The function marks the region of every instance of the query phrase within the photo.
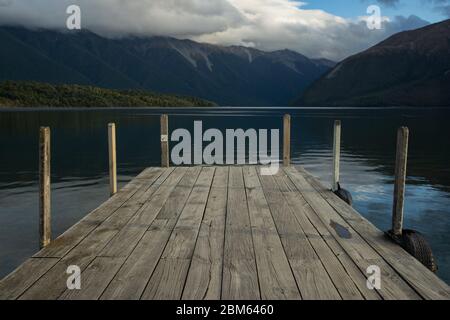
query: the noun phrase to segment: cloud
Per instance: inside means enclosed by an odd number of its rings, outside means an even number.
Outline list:
[[[428,0],[428,2],[431,2],[434,6],[434,10],[449,18],[450,18],[450,0]]]
[[[449,18],[450,18],[450,0],[422,0],[423,2],[431,4],[434,11],[439,13]],[[387,7],[389,7],[396,8],[399,3],[400,3],[400,0],[377,0],[377,2]]]
[[[13,0],[0,0],[0,7],[5,7],[10,6],[13,2]]]
[[[399,2],[399,0],[377,0],[377,2],[387,7],[396,7],[396,6]]]
[[[82,27],[108,37],[117,37],[129,35],[146,36],[169,36],[225,45],[239,45],[250,46],[265,50],[292,49],[311,57],[322,57],[334,60],[340,60],[352,54],[367,48],[396,32],[423,26],[426,22],[417,17],[397,17],[391,20],[385,19],[382,30],[369,30],[364,19],[350,20],[330,14],[322,10],[305,10],[303,2],[287,0],[143,0],[137,1],[109,0],[0,0],[0,24],[10,24],[34,27],[63,29],[67,20],[66,9],[71,4],[80,5],[82,12]]]

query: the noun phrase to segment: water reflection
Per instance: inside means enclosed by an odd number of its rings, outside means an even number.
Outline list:
[[[411,130],[405,213],[405,226],[422,231],[430,241],[438,260],[440,276],[450,283],[450,197],[450,170],[448,166],[450,155],[449,127],[447,121],[450,112],[441,110],[406,110],[400,109],[376,110],[247,109],[220,108],[216,110],[194,109],[172,109],[163,111],[170,114],[170,130],[178,128],[193,129],[193,120],[203,120],[204,131],[210,128],[224,129],[229,128],[281,129],[282,115],[289,112],[292,116],[292,154],[294,164],[301,164],[327,184],[331,177],[331,153],[333,123],[335,119],[342,119],[342,159],[341,178],[343,186],[352,192],[355,202],[355,208],[384,231],[389,228],[392,202],[396,131],[399,126],[407,125]],[[159,115],[163,110],[151,109],[124,110],[0,112],[0,277],[7,273],[38,249],[38,206],[37,197],[38,129],[42,124],[52,127],[52,182],[53,229],[55,235],[61,233],[102,202],[108,198],[107,122],[115,122],[117,126],[117,151],[119,182],[121,186],[146,167],[159,165],[160,154],[159,141]]]

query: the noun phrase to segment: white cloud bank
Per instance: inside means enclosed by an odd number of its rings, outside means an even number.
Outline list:
[[[384,21],[382,30],[369,30],[363,20],[350,21],[321,10],[306,10],[303,2],[285,0],[72,0],[0,0],[0,24],[63,29],[66,23],[66,9],[69,5],[76,4],[80,6],[82,11],[82,27],[103,35],[112,37],[128,35],[151,36],[169,36],[225,45],[237,45],[252,46],[263,50],[292,49],[311,57],[320,57],[337,60],[362,50],[382,40],[391,34],[404,30],[422,26],[427,23],[414,15],[408,18],[398,17],[391,21]],[[361,11],[361,16],[367,14]]]

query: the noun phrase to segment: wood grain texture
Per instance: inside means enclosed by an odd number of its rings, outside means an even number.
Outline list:
[[[229,171],[228,167],[218,167],[216,169],[204,215],[201,225],[198,237],[182,297],[184,300],[219,300],[221,296],[222,280],[222,270],[224,245],[227,191],[228,177]]]
[[[341,300],[340,295],[314,249],[309,242],[300,225],[296,219],[292,209],[285,199],[273,176],[260,176],[260,180],[274,220],[284,248],[301,294],[302,298],[306,300]]]
[[[406,184],[407,161],[408,155],[409,129],[405,127],[401,127],[398,131],[396,156],[395,171],[394,194],[393,208],[392,217],[392,231],[395,236],[402,236],[404,214],[405,188]]]
[[[338,184],[340,181],[340,164],[341,142],[341,122],[340,120],[336,120],[334,124],[333,148],[333,160],[332,183],[332,190],[337,192],[338,188]]]
[[[27,260],[13,272],[0,281],[0,300],[12,300],[16,299],[35,282],[58,262],[59,259],[55,258],[31,258]]]
[[[169,147],[169,137],[168,139],[169,132],[168,115],[161,115],[160,120],[161,148],[161,166],[165,168],[168,168],[170,164]]]
[[[48,246],[34,255],[34,257],[63,257],[78,244],[91,232],[109,217],[122,207],[133,197],[139,197],[141,193],[145,192],[160,176],[163,172],[165,173],[164,169],[158,168],[151,168],[144,171],[136,178],[129,183],[115,195],[69,229],[56,239]]]
[[[341,263],[333,251],[311,221],[317,222],[317,220],[310,220],[309,217],[314,214],[313,210],[299,193],[297,192],[295,187],[286,175],[282,171],[274,178],[281,191],[285,199],[291,208],[300,226],[302,231],[313,248],[333,282],[341,297],[346,300],[360,300],[364,299],[358,288],[366,285],[365,277],[363,282],[357,285],[351,277],[346,269]],[[345,256],[345,251],[341,253]],[[363,281],[360,277],[358,280]]]
[[[306,180],[295,168],[284,168],[284,170],[305,199],[340,245],[344,248],[349,255],[358,266],[362,272],[366,273],[369,266],[376,265],[381,269],[381,275],[384,280],[382,289],[378,292],[386,299],[417,299],[421,298],[417,294],[381,256],[349,225],[349,222],[345,221],[330,205]],[[349,235],[344,237],[340,234],[339,229],[348,231]],[[336,224],[340,229],[335,228]]]
[[[283,162],[284,166],[289,166],[291,162],[291,116],[289,115],[285,115],[283,119]]]
[[[109,167],[110,189],[110,195],[112,196],[117,193],[117,171],[116,148],[116,128],[114,123],[110,123],[108,126],[108,140],[109,162]]]
[[[124,258],[96,257],[88,267],[81,274],[80,278],[81,288],[72,290],[66,289],[64,293],[58,298],[61,300],[98,300],[102,293],[113,278],[124,261]]]
[[[185,281],[192,257],[198,234],[206,206],[214,174],[215,169],[211,167],[204,167],[201,172],[180,215],[160,260],[142,296],[142,299],[154,299],[159,300],[163,299],[178,300],[181,298]],[[164,286],[161,286],[160,275],[164,275],[166,270],[171,270],[180,274],[173,274],[170,278],[165,279]]]
[[[294,209],[295,214],[305,233],[310,240],[313,247],[318,246],[323,247],[321,240],[325,242],[339,261],[352,281],[358,288],[359,292],[368,300],[379,300],[381,297],[376,290],[369,290],[366,283],[367,279],[365,275],[358,267],[334,238],[323,223],[299,192],[290,192],[295,187],[286,175],[281,175],[275,179],[281,185],[285,185],[285,187],[280,187],[286,197],[288,202]],[[333,280],[341,295],[345,299],[359,299],[358,294],[355,293],[351,283],[347,283],[348,279],[345,275],[343,276],[332,276]],[[325,264],[326,268],[333,268],[330,272],[335,273],[334,268],[341,268],[333,258],[328,256],[325,260],[329,259],[334,261]],[[318,254],[321,255],[320,251],[328,249],[317,249]],[[305,216],[309,221],[305,221]]]
[[[39,152],[39,236],[40,234],[39,243],[41,249],[47,247],[51,241],[51,168],[51,146],[50,127],[40,127]]]
[[[337,196],[325,189],[320,182],[302,168],[298,169],[304,176],[343,219],[345,219],[364,240],[386,260],[407,283],[425,299],[436,300],[450,300],[450,289],[448,285],[418,261],[399,246],[395,244],[386,237],[384,233],[377,228],[350,206],[345,205]]]
[[[141,197],[150,196],[142,190],[136,193],[127,201],[126,205],[122,206],[99,225],[86,237],[67,254],[51,269],[22,295],[20,299],[57,299],[66,289],[66,282],[67,276],[66,271],[69,266],[74,265],[78,266],[82,271],[99,255],[105,247],[124,227],[129,221],[144,204],[147,201]]]
[[[291,299],[354,300],[405,299],[450,299],[450,289],[445,283],[402,249],[302,168],[284,167],[274,176],[262,176],[258,167],[220,167],[196,166],[171,168],[151,168],[144,171],[103,204],[0,282],[0,299],[102,299],[106,300],[121,299],[222,299],[226,300]],[[370,264],[381,267],[382,290],[370,290],[367,286],[367,268]],[[66,283],[68,278],[67,267],[77,265],[81,272],[81,290],[68,290]]]
[[[251,230],[250,221],[244,185],[242,167],[230,167],[228,185],[227,214],[225,232],[224,257],[223,267],[222,294],[221,298],[225,300],[240,300],[244,299],[249,300],[260,299],[260,295],[256,263]]]
[[[194,168],[184,168],[185,173],[183,177],[172,191],[169,197],[150,224],[138,225],[145,228],[145,232],[119,271],[117,275],[108,286],[101,298],[106,300],[119,299],[124,299],[133,300],[140,299],[159,261],[180,215],[196,181],[200,172],[200,167]],[[147,214],[143,213],[144,217],[138,219],[145,221]],[[151,201],[159,196],[155,195]],[[150,206],[147,210],[154,210]],[[139,231],[135,229],[130,231]]]
[[[155,219],[160,211],[168,200],[179,182],[186,173],[188,168],[176,168],[165,180],[163,184],[154,186],[148,189],[147,194],[148,200],[136,210],[136,213],[128,222],[108,244],[101,252],[101,256],[116,257],[127,257],[131,252]]]
[[[302,299],[288,260],[274,222],[255,167],[246,167],[243,169],[250,220],[259,280],[261,295],[261,299],[266,300],[295,300]]]

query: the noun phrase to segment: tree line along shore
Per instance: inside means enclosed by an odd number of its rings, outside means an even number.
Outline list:
[[[98,108],[105,107],[210,107],[215,106],[215,103],[198,98],[178,95],[163,94],[140,90],[114,90],[90,86],[76,85],[55,85],[46,83],[32,82],[5,81],[0,83],[0,107],[19,107],[23,108],[42,107],[94,107]]]

